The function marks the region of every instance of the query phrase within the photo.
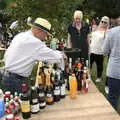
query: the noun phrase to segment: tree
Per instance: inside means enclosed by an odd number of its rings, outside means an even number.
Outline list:
[[[84,3],[85,1],[85,6],[89,9],[87,10],[91,10],[95,11],[95,16],[99,16],[100,17],[106,15],[110,17],[117,15],[120,15],[120,9],[119,11],[120,5],[120,0],[85,0]]]
[[[27,28],[25,19],[30,16],[34,19],[37,17],[42,17],[48,19],[52,24],[56,32],[59,37],[66,32],[66,28],[68,24],[72,19],[72,16],[74,11],[77,7],[78,5],[82,5],[84,1],[85,0],[68,0],[70,1],[56,0],[51,1],[47,0],[29,0],[16,0],[16,7],[10,6],[9,5],[5,11],[8,15],[12,17],[12,21],[17,19],[23,23],[20,24],[23,24],[25,28]]]

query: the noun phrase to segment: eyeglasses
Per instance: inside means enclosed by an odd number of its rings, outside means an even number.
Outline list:
[[[103,21],[100,22],[103,24],[107,24],[107,22]]]

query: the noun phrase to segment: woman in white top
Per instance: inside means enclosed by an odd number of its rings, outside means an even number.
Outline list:
[[[90,48],[90,65],[91,69],[92,67],[93,62],[95,62],[97,66],[97,77],[96,82],[100,82],[101,80],[101,78],[103,70],[103,59],[104,61],[103,52],[103,46],[105,35],[108,29],[109,25],[109,18],[106,16],[104,16],[100,21],[100,22],[96,30],[91,33],[91,37]]]

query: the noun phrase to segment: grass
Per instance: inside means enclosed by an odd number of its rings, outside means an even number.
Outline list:
[[[93,64],[92,69],[90,71],[91,77],[95,85],[96,85],[100,92],[104,94],[105,97],[106,95],[106,94],[104,90],[105,86],[106,78],[106,71],[107,63],[107,59],[105,56],[104,62],[104,66],[103,69],[104,67],[102,75],[102,81],[98,83],[95,82],[95,81],[97,77],[96,74],[97,76],[97,71],[96,64]]]
[[[102,81],[98,83],[95,82],[95,81],[97,77],[97,75],[96,77],[97,73],[96,64],[93,64],[92,69],[90,71],[91,76],[92,80],[102,94],[107,98],[107,94],[105,93],[105,89],[106,75],[106,71],[107,63],[108,61],[106,56],[104,59],[104,67],[102,75]],[[118,112],[120,115],[120,99],[119,97],[118,104]]]

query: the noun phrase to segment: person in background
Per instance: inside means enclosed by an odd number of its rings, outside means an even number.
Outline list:
[[[88,41],[87,37],[89,32],[89,25],[87,23],[83,22],[83,12],[79,10],[77,10],[74,12],[73,19],[72,23],[69,24],[68,29],[68,43],[67,47],[70,48],[77,48],[81,50],[81,58],[85,58],[83,59],[88,60],[88,50],[89,44],[88,46]]]
[[[116,15],[112,15],[110,21],[110,29],[119,25],[120,25],[120,24],[116,18]],[[108,77],[106,75],[105,88],[105,93],[108,94],[109,93],[108,82]],[[108,58],[109,60],[109,56],[108,54]]]
[[[100,23],[98,16],[95,20],[95,18],[92,19],[91,24],[91,32],[95,31],[97,28],[99,24],[99,21]]]
[[[90,48],[90,68],[92,68],[93,61],[94,62],[95,62],[97,66],[97,77],[96,82],[100,82],[101,80],[103,69],[103,63],[104,59],[103,52],[103,45],[105,36],[107,31],[109,27],[109,17],[105,16],[104,15],[101,19],[101,20],[96,30],[91,33]]]
[[[119,25],[120,21],[120,17],[119,15],[116,19],[116,20],[118,24],[118,26],[111,28],[107,34],[105,38],[103,49],[104,56],[105,55],[109,55],[109,59],[107,67],[107,71],[106,75],[108,78],[108,86],[109,88],[108,99],[112,106],[117,110],[117,105],[118,99],[120,95],[120,23]]]
[[[21,92],[21,84],[25,82],[26,78],[28,78],[31,74],[33,67],[37,61],[44,61],[48,62],[57,63],[59,67],[63,70],[64,70],[64,55],[59,51],[48,48],[44,42],[46,37],[52,34],[50,33],[51,27],[51,25],[46,19],[42,18],[37,18],[32,25],[30,30],[17,34],[13,39],[10,45],[6,51],[4,56],[5,66],[5,75],[3,79],[3,87],[4,91],[11,91],[13,94],[16,90],[16,92]]]

